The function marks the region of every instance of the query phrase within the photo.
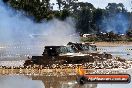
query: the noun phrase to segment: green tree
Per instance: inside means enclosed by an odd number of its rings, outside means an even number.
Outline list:
[[[76,26],[78,31],[84,33],[93,33],[94,31],[91,26],[92,26],[93,12],[95,10],[94,6],[90,3],[78,2],[80,3],[76,3],[78,4],[78,8],[76,12],[77,12],[76,15],[77,21]]]
[[[106,10],[102,9],[98,8],[97,10],[96,8],[93,12],[92,26],[93,29],[99,33],[101,29],[100,28],[100,24],[103,18],[105,11]]]
[[[64,9],[61,13],[61,20],[65,20],[66,18],[70,16],[70,12],[68,10]]]
[[[91,10],[87,9],[82,9],[79,14],[78,17],[77,22],[76,26],[77,24],[77,28],[79,32],[86,33],[92,33],[93,31],[91,28],[90,23],[91,25],[92,15]]]
[[[50,6],[49,0],[42,0],[42,2],[39,1],[41,0],[9,0],[9,4],[14,8],[18,10],[22,10],[27,13],[26,14],[26,15],[31,16],[33,16],[37,22],[39,22],[44,19],[48,19],[49,15],[51,15]]]
[[[123,7],[125,6],[121,3],[118,4],[114,3],[108,3],[108,5],[106,7],[107,14],[112,15],[114,15],[118,13],[126,13],[128,11]]]

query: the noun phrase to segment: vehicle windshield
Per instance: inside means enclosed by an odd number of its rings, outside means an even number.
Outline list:
[[[66,48],[66,46],[62,46],[61,48],[60,46],[60,53],[63,54],[70,53],[74,53],[74,51],[71,47],[67,46]]]
[[[97,51],[97,47],[95,45],[91,45],[90,47],[91,49],[89,50],[93,51]]]
[[[82,45],[83,50],[86,51],[96,51],[96,46],[94,45]]]
[[[87,45],[82,45],[83,50],[89,50],[89,46]]]

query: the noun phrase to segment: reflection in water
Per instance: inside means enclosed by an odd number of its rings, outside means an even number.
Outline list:
[[[128,84],[92,84],[78,85],[78,83],[76,81],[76,76],[46,76],[42,75],[44,76],[40,75],[28,75],[28,77],[26,76],[17,76],[19,75],[15,76],[10,75],[8,76],[0,76],[0,88],[131,88],[132,83]],[[130,68],[125,70],[127,71],[126,72],[129,74],[131,74],[132,73],[132,69]],[[45,83],[45,87],[44,85]]]
[[[70,84],[66,83],[68,84],[63,84],[61,88],[97,88],[97,84],[88,84],[82,85],[74,84]]]
[[[35,80],[42,80],[44,82],[45,86],[45,88],[97,88],[97,84],[91,84],[79,85],[76,81],[76,76],[63,76],[59,77],[55,76],[32,76],[32,79]]]
[[[24,76],[0,76],[0,88],[45,88],[42,82],[42,81],[33,80]]]
[[[126,84],[87,84],[80,86],[82,85],[78,85],[78,83],[76,81],[76,77],[74,76],[57,76],[59,77],[55,76],[32,76],[32,79],[35,80],[42,80],[44,82],[45,86],[45,88],[131,88],[132,84],[132,83]],[[128,69],[125,71],[129,74],[131,74],[132,73],[132,69],[130,69],[132,68]]]

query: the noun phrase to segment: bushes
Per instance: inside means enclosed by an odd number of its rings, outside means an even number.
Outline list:
[[[83,38],[82,36],[81,41],[84,42],[92,42],[99,41],[99,39],[95,37],[96,38]]]

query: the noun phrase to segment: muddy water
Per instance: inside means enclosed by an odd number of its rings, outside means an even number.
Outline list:
[[[98,46],[97,49],[97,51],[102,52],[106,52],[111,54],[115,57],[123,57],[121,58],[132,60],[132,46]],[[132,84],[132,82],[128,83],[130,84],[99,84],[98,83],[97,88],[131,88]],[[129,69],[128,71],[128,75],[129,73],[132,77],[132,69]]]
[[[132,59],[132,46],[98,46],[97,49],[97,51],[102,52],[106,52],[111,54],[116,57],[118,56],[126,59]]]
[[[12,77],[8,76],[0,76],[0,88],[130,88],[132,87],[132,83],[126,84],[86,84],[82,86],[77,84],[76,80],[76,76],[32,76],[28,77],[22,76],[10,76]],[[97,47],[99,52],[105,52],[110,53],[116,57],[117,56],[118,56],[128,59],[132,59],[132,46],[115,46],[117,47],[113,46],[99,46],[101,47]],[[129,74],[132,74],[132,69],[129,69]],[[8,63],[7,62],[5,63],[4,64]],[[2,63],[3,65],[3,62],[1,62]]]
[[[5,76],[0,76],[0,88],[45,88],[45,87],[42,81],[40,80],[33,80],[30,78],[26,76],[21,76],[23,75],[19,76],[21,75],[9,75]]]
[[[96,88],[97,86],[97,84],[92,84],[78,85],[76,82],[76,77],[74,76],[57,77],[55,76],[31,76],[27,75],[29,76],[17,75],[8,75],[6,76],[0,76],[0,88]]]
[[[131,88],[132,84],[132,82],[131,82],[128,84],[86,84],[82,86],[78,85],[76,82],[76,78],[74,77],[57,77],[59,78],[53,77],[32,77],[35,79],[40,79],[40,78],[42,79],[44,83],[47,88]],[[101,46],[96,48],[98,48],[97,50],[100,52],[106,52],[111,54],[115,57],[119,56],[126,59],[132,59],[132,46]],[[132,73],[132,69],[129,69],[128,72],[131,76]]]
[[[0,76],[0,88],[131,88],[132,84],[132,83],[126,84],[92,84],[78,85],[75,80],[76,80],[75,77],[75,76],[60,77],[46,76],[13,76],[9,75],[11,76]]]
[[[121,83],[119,84],[97,84],[97,88],[132,88],[132,82],[124,84]],[[126,70],[128,74],[130,74],[132,78],[132,68]]]

